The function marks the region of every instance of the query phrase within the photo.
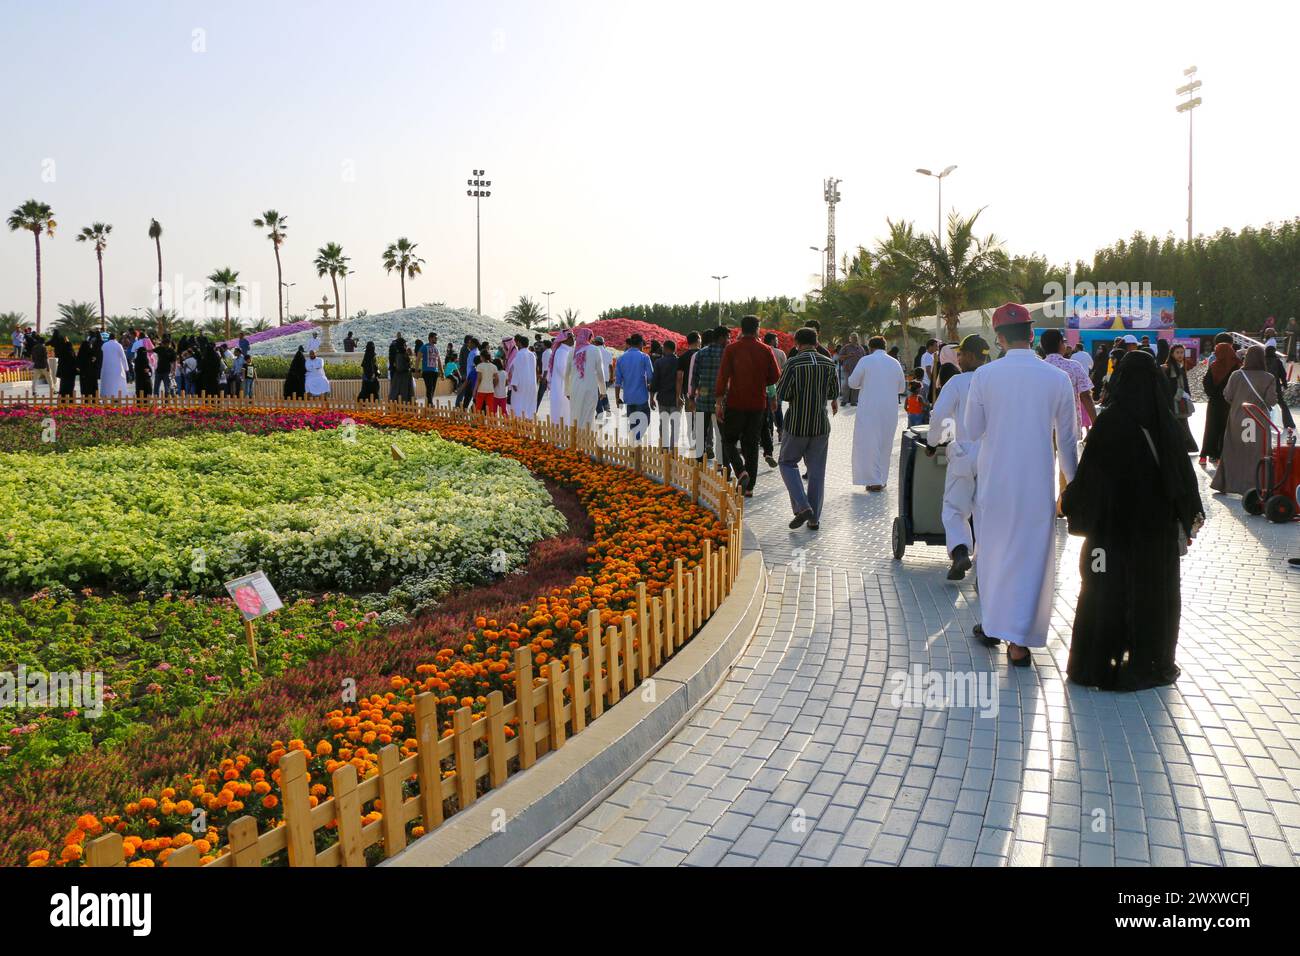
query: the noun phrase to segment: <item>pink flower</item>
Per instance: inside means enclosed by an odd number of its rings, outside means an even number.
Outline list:
[[[340,632],[346,629],[348,625],[344,621],[335,619],[333,622],[333,628],[336,633]]]

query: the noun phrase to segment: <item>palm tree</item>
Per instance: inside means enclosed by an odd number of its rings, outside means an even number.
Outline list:
[[[401,297],[402,309],[406,308],[405,288],[404,284],[407,277],[414,279],[420,273],[425,260],[415,255],[416,244],[403,237],[387,247],[383,254],[383,265],[387,274],[397,269],[401,283]]]
[[[22,326],[26,316],[22,312],[11,311],[0,313],[0,344],[8,344],[14,331]]]
[[[905,344],[908,337],[908,323],[912,310],[922,293],[919,282],[920,264],[924,257],[926,246],[924,239],[916,235],[913,224],[905,221],[896,223],[887,219],[888,237],[878,242],[874,253],[875,273],[880,294],[892,303],[897,310],[900,331]]]
[[[274,210],[268,210],[260,216],[254,219],[252,224],[257,228],[269,228],[268,237],[273,245],[277,267],[277,285],[278,317],[280,326],[284,324],[283,289],[282,271],[280,253],[280,247],[284,240],[287,229],[287,216],[281,214]]]
[[[338,277],[346,273],[350,257],[346,257],[340,244],[330,242],[319,249],[314,264],[319,278],[329,275],[332,281],[334,295],[335,317],[340,317],[339,304]]]
[[[163,231],[162,227],[156,219],[152,219],[148,232],[149,238],[155,242],[157,256],[158,276],[158,313],[163,312],[163,277],[160,239]]]
[[[157,336],[160,339],[177,325],[178,317],[176,311],[161,309],[149,309],[145,314],[145,318],[148,325],[156,330]]]
[[[36,281],[36,323],[35,330],[39,335],[41,328],[41,312],[42,300],[40,239],[42,231],[50,238],[54,237],[56,225],[51,207],[47,204],[31,199],[14,209],[7,221],[8,227],[13,231],[25,230],[33,233],[35,245]]]
[[[961,312],[972,305],[981,306],[1010,291],[1011,277],[1010,261],[999,239],[992,234],[979,240],[973,232],[982,209],[966,219],[955,212],[949,216],[947,244],[941,243],[938,236],[926,236],[923,257],[920,262],[920,287],[926,296],[936,301],[938,310],[944,318],[948,341],[956,341],[958,319]]]
[[[519,302],[507,312],[505,318],[529,329],[535,324],[540,323],[545,316],[540,305],[525,295],[520,297]]]
[[[575,310],[567,307],[560,315],[558,320],[561,327],[569,329],[574,329],[578,325],[580,313],[580,310]]]
[[[80,341],[93,332],[103,330],[103,320],[96,313],[93,302],[73,302],[58,305],[58,316],[53,326],[63,332],[64,336],[73,341]]]
[[[232,297],[237,306],[241,302],[243,289],[238,283],[239,272],[226,267],[217,270],[206,278],[212,285],[205,291],[205,298],[209,301],[224,303],[225,315],[225,339],[232,338],[229,308]]]
[[[105,314],[103,270],[103,252],[112,229],[110,224],[96,222],[92,226],[84,227],[76,237],[76,241],[92,243],[96,252],[99,277],[99,292],[101,332],[104,326]]]

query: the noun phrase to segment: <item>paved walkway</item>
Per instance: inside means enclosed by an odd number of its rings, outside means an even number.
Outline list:
[[[820,532],[788,531],[789,510],[778,475],[765,468],[746,523],[760,540],[772,578],[759,630],[731,676],[682,731],[616,792],[531,861],[531,865],[592,864],[627,865],[1073,865],[1296,864],[1300,859],[1300,575],[1282,559],[1300,553],[1300,529],[1245,516],[1237,499],[1212,496],[1202,483],[1209,522],[1183,563],[1182,677],[1174,687],[1123,695],[1076,688],[1063,675],[1078,578],[1079,541],[1058,524],[1058,591],[1048,648],[1034,652],[1035,668],[1008,670],[1003,653],[986,649],[967,636],[979,617],[972,576],[960,584],[946,582],[944,549],[912,545],[901,563],[890,556],[890,525],[896,510],[895,486],[872,496],[848,483],[853,409],[835,419],[827,502]],[[894,706],[897,677],[917,667],[939,675],[970,674],[990,692],[982,707]]]

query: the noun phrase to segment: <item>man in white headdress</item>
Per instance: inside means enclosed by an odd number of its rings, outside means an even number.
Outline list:
[[[129,394],[127,384],[127,372],[128,366],[125,351],[116,338],[115,333],[109,333],[109,338],[102,344],[102,361],[99,392],[100,396],[110,398],[125,397]]]
[[[949,580],[962,580],[972,565],[971,556],[974,546],[970,523],[973,513],[976,484],[976,465],[980,443],[970,440],[965,423],[965,408],[974,371],[987,362],[990,348],[980,335],[969,335],[954,352],[957,367],[964,373],[953,376],[942,387],[932,410],[927,439],[930,448],[945,444],[947,461],[941,514],[951,565],[947,576]]]
[[[547,373],[547,381],[551,396],[550,413],[550,422],[566,425],[571,423],[570,405],[565,386],[567,372],[573,349],[570,343],[571,335],[566,329],[555,332],[555,344],[551,351]]]
[[[563,386],[569,398],[569,422],[576,422],[580,428],[588,429],[593,428],[599,397],[606,392],[607,385],[606,376],[601,350],[590,342],[593,337],[590,329],[580,328],[576,334],[576,343],[567,364]]]
[[[1045,647],[1054,597],[1057,460],[1067,482],[1073,480],[1077,467],[1078,418],[1073,384],[1067,374],[1039,358],[1032,349],[1033,329],[1030,314],[1024,306],[1010,302],[995,311],[991,324],[1006,355],[972,373],[964,418],[969,440],[981,442],[976,468],[978,477],[974,515],[976,548],[976,573],[983,616],[975,636],[991,647],[1005,640],[1009,663],[1015,666],[1030,666],[1030,647]]]
[[[508,384],[511,393],[510,400],[510,407],[514,416],[532,420],[536,413],[538,388],[537,369],[537,355],[528,346],[527,336],[515,335],[516,347],[507,370]]]
[[[852,452],[853,484],[865,486],[871,492],[881,492],[887,482],[893,455],[892,448],[899,417],[899,396],[908,389],[900,364],[887,353],[885,338],[874,335],[868,342],[868,354],[858,361],[848,379],[848,387],[858,393]]]

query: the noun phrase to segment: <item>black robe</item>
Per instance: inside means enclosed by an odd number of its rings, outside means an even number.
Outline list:
[[[1211,369],[1207,369],[1204,378],[1204,388],[1207,398],[1207,410],[1205,427],[1201,444],[1201,456],[1216,460],[1223,454],[1224,434],[1229,419],[1229,410],[1223,394],[1227,381],[1227,375],[1221,383],[1215,383]]]
[[[1064,490],[1061,505],[1072,533],[1085,535],[1080,557],[1081,590],[1076,607],[1067,672],[1072,682],[1109,690],[1128,691],[1170,684],[1180,675],[1175,660],[1181,610],[1180,545],[1203,513],[1192,468],[1171,411],[1163,405],[1164,391],[1150,360],[1150,404],[1157,405],[1142,422],[1119,400],[1103,411],[1090,431],[1075,479]],[[1155,455],[1142,430],[1143,423],[1156,445]]]
[[[1185,369],[1179,368],[1171,368],[1167,365],[1162,367],[1162,380],[1166,388],[1167,399],[1174,414],[1187,451],[1195,453],[1198,449],[1196,441],[1191,431],[1186,417],[1178,417],[1176,403],[1183,393],[1190,393]]]
[[[300,348],[293,357],[285,378],[282,392],[283,398],[301,398],[305,396],[306,361],[304,352]]]
[[[80,346],[77,355],[77,364],[81,395],[85,397],[97,396],[102,362],[102,352],[98,343],[88,340]]]
[[[59,397],[74,397],[76,389],[76,382],[79,370],[79,358],[71,342],[61,337],[54,342],[54,349],[57,360],[57,375],[59,382]]]
[[[203,349],[200,356],[198,373],[199,377],[198,386],[199,393],[211,396],[217,396],[221,394],[219,381],[221,362],[216,350],[209,345]]]

